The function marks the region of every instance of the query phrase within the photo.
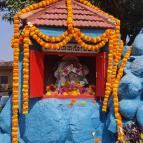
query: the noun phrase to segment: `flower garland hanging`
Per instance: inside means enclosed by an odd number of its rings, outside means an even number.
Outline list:
[[[123,74],[124,69],[126,65],[127,61],[131,54],[131,48],[129,48],[122,61],[122,63],[119,70],[116,78],[113,85],[113,94],[114,106],[114,110],[117,124],[118,130],[118,139],[119,141],[123,141],[124,139],[124,134],[123,129],[122,118],[120,114],[119,113],[119,106],[118,95],[118,91],[119,83]]]
[[[118,64],[119,63],[121,59],[121,55],[124,47],[123,41],[121,39],[119,45],[120,45],[119,48],[117,44],[116,47],[117,45],[115,60],[114,58],[114,63],[113,70],[112,77],[113,83],[116,76],[117,72],[117,68]]]
[[[106,86],[105,95],[102,108],[102,111],[107,112],[107,106],[110,94],[111,94],[112,90],[112,85],[114,82],[117,72],[117,67],[119,62],[121,58],[122,51],[124,46],[123,43],[123,41],[120,41],[120,48],[117,48],[117,53],[115,59],[113,59],[114,54],[112,53],[114,53],[112,48],[114,47],[114,41],[110,41],[113,42],[110,46],[110,42],[109,44],[109,48],[108,61],[109,59],[108,63],[107,78]]]
[[[44,40],[46,42],[52,42],[50,43],[54,42],[53,43],[62,41],[63,40],[70,34],[68,33],[70,32],[66,31],[61,35],[57,37],[55,36],[48,36],[42,33],[39,29],[34,26],[33,26],[29,29],[31,29],[31,31],[35,32],[32,34],[31,35],[35,34],[40,38]]]
[[[111,29],[110,31],[109,29],[105,31],[102,35],[95,37],[90,37],[81,32],[80,31],[78,28],[78,32],[80,32],[80,38],[85,41],[92,42],[90,43],[95,43],[99,42],[103,40],[104,41],[108,41],[108,37],[110,37],[110,33]]]
[[[80,35],[77,33],[74,34],[75,39],[80,46],[86,50],[94,50],[92,51],[97,50],[98,50],[103,47],[106,43],[108,41],[102,41],[95,45],[87,44],[83,41],[80,39]]]
[[[68,10],[67,22],[68,30],[70,33],[74,33],[73,24],[73,13],[72,4],[72,0],[67,0],[67,12]]]
[[[38,36],[36,33],[37,32],[31,32],[31,34],[30,34],[32,38],[36,41],[38,41],[36,42],[44,48],[57,50],[61,48],[65,45],[71,40],[72,36],[72,34],[70,34],[67,36],[66,36],[64,40],[58,43],[48,43],[44,41],[39,37]]]
[[[18,143],[18,103],[19,89],[19,85],[18,87],[19,83],[19,50],[20,52],[19,45],[19,34],[17,33],[18,29],[19,22],[18,17],[19,16],[15,16],[14,19],[14,30],[15,32],[13,38],[13,45],[14,53],[13,68],[13,89],[12,104],[12,143]]]
[[[19,76],[19,65],[18,67],[19,59],[19,47],[18,43],[15,42],[14,45],[14,55],[13,70],[13,89],[12,104],[12,126],[13,124],[12,129],[12,142],[18,142],[18,137],[17,139],[18,131],[18,97],[19,93],[18,89],[19,79],[18,74]]]
[[[112,90],[112,78],[113,64],[113,53],[114,43],[113,38],[115,31],[112,31],[112,36],[110,38],[109,42],[109,46],[108,61],[107,76],[106,86],[105,91],[105,95],[102,108],[102,111],[106,112],[107,110],[107,106],[109,97]]]
[[[31,43],[29,38],[30,32],[29,30],[26,30],[24,34],[24,38],[23,42],[24,40],[23,51],[24,55],[23,62],[23,82],[22,87],[23,103],[23,114],[28,114],[28,110],[29,106],[28,107],[29,99],[29,47],[30,43]]]
[[[20,41],[19,37],[20,38],[19,30],[20,26],[20,22],[19,17],[20,15],[30,11],[33,10],[40,8],[52,3],[56,2],[56,0],[51,0],[53,1],[43,1],[36,4],[33,4],[25,8],[19,12],[14,16],[14,35],[12,39],[12,43],[11,44],[14,50],[14,54],[13,67],[13,88],[12,105],[12,135],[11,133],[12,139],[12,143],[18,143],[18,103],[19,87],[19,55],[20,49],[19,47]]]

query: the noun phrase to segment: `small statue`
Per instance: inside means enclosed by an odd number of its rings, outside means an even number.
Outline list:
[[[87,85],[88,83],[87,78],[86,80],[86,76],[89,72],[88,68],[84,65],[80,64],[78,58],[76,57],[64,57],[60,64],[59,65],[54,75],[55,75],[55,76],[57,80],[56,84],[57,86],[58,87],[63,86],[68,82],[72,84],[76,83],[80,82],[79,83],[83,85]]]
[[[64,57],[58,67],[54,74],[55,78],[56,76],[56,81],[55,85],[51,85],[47,86],[46,91],[47,91],[46,95],[49,96],[60,96],[58,95],[66,96],[70,96],[91,95],[95,95],[95,86],[91,85],[89,85],[88,80],[87,82],[86,76],[89,72],[88,68],[84,65],[82,65],[79,61],[77,57]]]

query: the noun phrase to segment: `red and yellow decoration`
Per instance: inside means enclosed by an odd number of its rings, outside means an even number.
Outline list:
[[[93,85],[89,85],[89,87],[84,87],[80,82],[74,83],[66,82],[65,84],[60,87],[56,87],[56,86],[52,84],[47,86],[46,89],[46,96],[56,96],[58,99],[58,95],[60,98],[62,95],[65,96],[70,96],[72,95],[74,97],[78,97],[80,95],[86,96],[85,97],[90,95],[94,97],[95,97],[95,86]]]
[[[108,41],[109,45],[108,62],[107,78],[105,96],[103,103],[103,107],[102,110],[106,112],[107,108],[108,100],[112,92],[114,103],[114,107],[115,115],[117,123],[118,131],[118,140],[123,142],[124,138],[122,120],[119,111],[118,94],[118,90],[119,82],[123,74],[123,70],[126,64],[128,57],[130,56],[131,50],[128,51],[123,59],[119,71],[117,67],[120,60],[123,47],[123,43],[120,39],[120,21],[112,16],[104,12],[87,1],[85,0],[78,0],[82,3],[94,9],[108,17],[111,21],[115,23],[116,29],[109,29],[105,31],[105,33],[100,36],[93,38],[87,36],[80,31],[80,29],[74,27],[73,20],[72,0],[67,0],[67,8],[68,12],[67,23],[68,29],[61,35],[57,37],[52,37],[45,35],[36,27],[31,23],[25,26],[25,27],[20,35],[19,31],[20,25],[20,21],[19,17],[23,14],[46,6],[56,2],[59,0],[44,0],[38,3],[33,4],[25,8],[16,14],[14,18],[14,35],[12,39],[12,46],[14,50],[14,54],[13,75],[13,87],[12,110],[13,111],[12,118],[12,143],[18,143],[18,111],[19,79],[19,62],[20,44],[23,44],[23,51],[24,55],[23,64],[23,86],[22,90],[23,96],[23,114],[28,114],[29,90],[29,47],[31,43],[30,38],[33,38],[42,48],[53,49],[57,50],[61,48],[67,44],[73,37],[80,46],[87,50],[100,50]],[[77,101],[73,100],[70,105],[72,105]]]

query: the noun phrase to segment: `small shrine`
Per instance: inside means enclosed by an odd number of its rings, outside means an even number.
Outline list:
[[[69,37],[67,20],[68,12],[67,8],[66,1],[62,0],[64,1],[59,1],[49,6],[33,11],[23,14],[20,17],[24,24],[25,23],[31,24],[39,28],[39,32],[37,29],[37,34],[39,33],[41,36],[50,42],[57,42],[56,47],[57,48],[52,47],[46,48],[47,45],[40,45],[43,43],[38,43],[38,37],[35,37],[34,41],[30,49],[30,97],[44,97],[47,95],[46,97],[68,98],[73,96],[78,98],[98,97],[103,97],[104,95],[105,89],[107,61],[107,52],[108,50],[106,42],[101,41],[99,45],[97,43],[96,48],[93,44],[101,40],[99,36],[103,34],[107,29],[114,29],[115,25],[114,21],[113,21],[103,14],[85,5],[78,1],[72,1],[73,17],[73,24],[77,31],[79,30],[82,32],[82,36],[85,43],[83,48],[81,41],[73,37]],[[85,81],[80,81],[72,84],[73,87],[80,86],[82,91],[85,90],[85,94],[77,90],[70,92],[62,92],[62,94],[58,92],[60,91],[51,92],[58,87],[53,87],[57,81],[58,85],[66,83],[65,84],[65,89],[69,81],[71,84],[71,80],[65,81],[61,80],[66,80],[67,76],[72,76],[71,71],[73,74],[77,74],[81,77],[74,77],[77,78],[84,78],[87,83],[80,83]],[[94,87],[96,91],[96,96],[94,91],[89,91],[84,88],[85,84]],[[92,41],[88,41],[88,37],[86,40],[86,36],[93,37],[97,37]],[[65,56],[67,57],[67,68],[63,65],[66,60],[62,61]],[[86,66],[88,73],[81,73],[85,70],[82,66]],[[68,62],[69,59],[73,59],[74,65],[72,62]],[[51,40],[45,35],[53,37]],[[64,40],[61,44],[60,37]],[[79,68],[79,73],[75,70]],[[75,65],[80,66],[78,67],[73,67]],[[64,79],[57,80],[60,78],[66,78]],[[87,44],[91,44],[90,48]],[[75,57],[78,61],[74,61]],[[105,34],[102,36],[106,38]],[[57,41],[55,37],[59,38]],[[102,48],[100,50],[99,46]],[[59,83],[63,81],[64,83]],[[59,97],[58,94],[61,94]],[[54,77],[54,73],[56,74]],[[60,46],[61,48],[57,47]],[[74,85],[73,84],[78,84]]]
[[[119,82],[123,74],[123,69],[131,52],[130,48],[123,60],[119,70],[117,66],[120,60],[123,47],[123,43],[120,39],[120,21],[112,16],[104,12],[92,4],[85,0],[51,0],[49,1],[45,0],[35,4],[33,4],[25,8],[16,14],[14,18],[14,36],[12,40],[12,46],[14,50],[13,90],[12,105],[13,103],[12,110],[13,111],[12,118],[12,143],[17,143],[18,141],[17,134],[18,136],[18,110],[21,110],[23,114],[28,114],[29,108],[29,101],[38,98],[43,100],[47,98],[70,99],[90,98],[103,100],[103,104],[102,111],[106,112],[107,109],[108,100],[112,92],[115,115],[117,122],[118,140],[121,141],[124,139],[124,135],[122,127],[122,119],[119,112],[118,97],[118,90]]]

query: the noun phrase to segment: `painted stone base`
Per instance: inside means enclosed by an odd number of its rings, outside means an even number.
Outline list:
[[[91,143],[95,141],[105,143],[115,143],[115,134],[108,130],[106,122],[108,116],[101,113],[101,103],[97,102],[96,104],[92,102],[92,99],[85,99],[77,100],[74,106],[69,106],[70,100],[47,99],[42,100],[30,100],[30,111],[28,115],[19,115],[19,124],[20,128],[19,129],[20,133],[19,138],[21,139],[20,143],[76,143]],[[1,130],[0,134],[1,138],[0,139],[0,143],[7,136],[5,143],[10,143],[10,142],[11,122],[10,118],[11,114],[11,100],[10,98],[6,105],[2,111],[0,115],[0,130]],[[108,120],[109,124],[111,125],[112,120]]]

